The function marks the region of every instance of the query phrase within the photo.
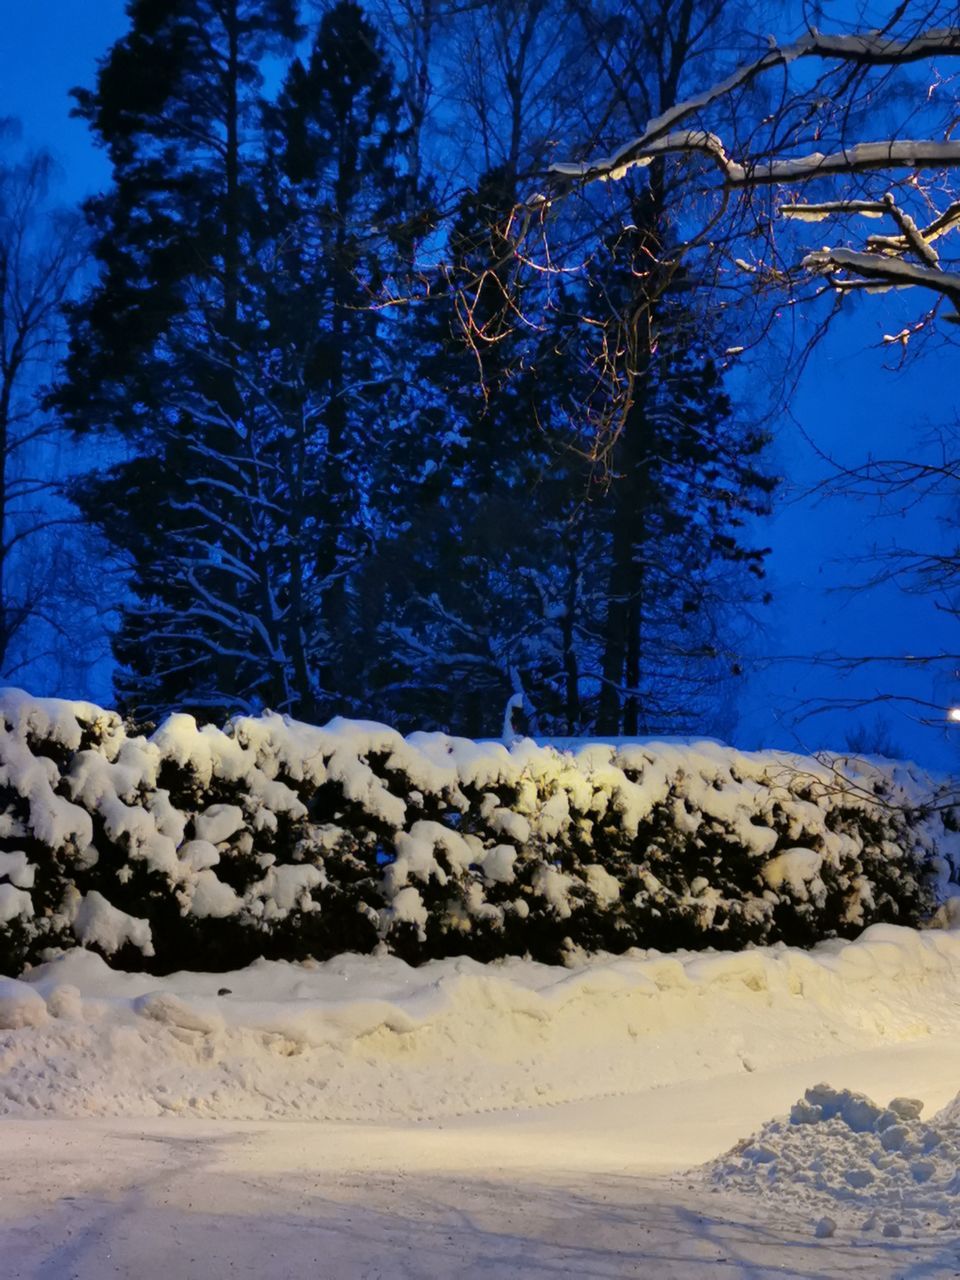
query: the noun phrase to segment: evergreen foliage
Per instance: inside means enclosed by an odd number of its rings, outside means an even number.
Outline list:
[[[588,748],[575,755],[520,742],[513,749],[423,732],[407,738],[379,724],[339,720],[319,729],[273,714],[235,719],[222,730],[176,715],[147,737],[124,727],[119,717],[92,705],[29,698],[8,689],[0,697],[0,971],[14,973],[59,947],[92,946],[124,969],[239,968],[259,957],[298,960],[385,948],[412,963],[459,953],[487,960],[518,954],[555,964],[579,949],[620,953],[632,947],[740,949],[749,944],[809,945],[828,937],[851,937],[876,921],[917,926],[953,891],[960,865],[956,807],[928,776],[847,758],[817,760],[778,753],[745,754],[711,744]]]
[[[488,32],[493,61],[469,71],[478,128],[502,118],[506,136],[482,149],[502,162],[479,173],[464,165],[455,214],[443,220],[433,205],[450,153],[425,135],[433,42],[474,58],[476,16],[423,17],[399,90],[372,19],[352,0],[329,5],[308,32],[292,0],[134,0],[128,32],[104,58],[94,90],[77,91],[78,108],[112,161],[112,187],[87,205],[100,277],[71,314],[71,346],[56,404],[74,432],[121,441],[121,462],[75,486],[74,500],[128,568],[130,593],[115,640],[119,704],[144,719],[183,709],[203,720],[269,707],[315,721],[342,712],[477,734],[499,732],[508,697],[523,702],[528,727],[555,734],[673,732],[719,725],[719,694],[739,665],[737,617],[761,595],[762,558],[749,523],[767,507],[762,434],[739,423],[711,353],[721,340],[678,289],[665,293],[654,325],[630,329],[651,284],[642,267],[649,237],[671,234],[662,173],[634,198],[632,232],[610,210],[607,249],[584,278],[537,278],[515,294],[509,219],[545,146],[522,126],[570,114],[569,85],[589,82],[577,30],[609,44],[574,7],[561,22],[548,0],[497,10]],[[613,307],[634,353],[635,386],[612,386],[593,345],[592,317]],[[529,114],[538,79],[562,65],[567,88]],[[620,414],[619,426],[598,454],[597,428]],[[389,300],[427,293],[420,306],[387,307]],[[483,108],[503,74],[503,106]]]

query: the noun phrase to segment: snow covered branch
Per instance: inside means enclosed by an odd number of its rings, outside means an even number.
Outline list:
[[[674,106],[648,122],[644,132],[609,156],[585,162],[562,162],[552,165],[549,172],[561,179],[585,182],[620,178],[634,165],[647,165],[654,156],[667,153],[704,152],[718,163],[731,186],[801,180],[826,174],[897,165],[911,168],[960,164],[960,142],[883,142],[858,144],[831,156],[811,155],[772,161],[730,161],[720,138],[701,129],[676,129],[677,125],[749,85],[768,72],[808,57],[836,63],[851,63],[863,68],[900,66],[933,57],[960,56],[960,27],[926,31],[908,40],[893,40],[877,32],[830,36],[815,31],[802,40],[788,46],[774,45],[760,58],[738,69],[731,76]]]
[[[960,308],[960,274],[920,265],[895,258],[840,248],[829,248],[807,254],[802,265],[814,274],[831,276],[838,271],[852,272],[852,277],[833,279],[839,289],[875,284],[877,288],[897,288],[919,286],[941,294]]]
[[[943,168],[960,166],[960,141],[894,140],[855,144],[831,154],[817,152],[777,160],[736,162],[728,157],[721,139],[714,133],[692,129],[670,133],[654,140],[638,139],[612,157],[580,164],[559,164],[552,166],[551,172],[585,181],[621,179],[631,168],[648,166],[657,155],[704,154],[716,164],[727,186],[733,188],[799,182],[842,174],[853,174],[870,170]]]
[[[796,293],[804,276],[838,293],[912,287],[925,290],[960,315],[960,256],[953,264],[941,260],[945,238],[960,227],[960,200],[953,194],[950,173],[960,168],[960,140],[954,137],[955,97],[944,93],[938,62],[960,56],[960,26],[938,26],[899,39],[891,30],[832,35],[814,31],[792,45],[776,46],[701,92],[684,99],[649,121],[641,134],[606,156],[554,164],[549,171],[557,194],[623,178],[633,170],[666,160],[706,160],[695,172],[677,165],[680,181],[692,191],[691,209],[706,200],[717,211],[672,254],[679,259],[694,245],[712,252],[723,242],[724,260],[750,273],[756,286],[773,285]],[[919,121],[926,137],[847,138],[857,117],[873,119],[879,96],[875,72],[901,69],[929,61],[930,76],[901,83],[912,132]],[[776,245],[768,205],[750,202],[750,192],[780,186],[787,197],[775,207],[780,219],[791,223],[831,221],[837,228],[831,242],[799,255],[799,270],[784,258],[784,245]],[[750,110],[742,92],[777,70],[784,74],[774,111]],[[818,196],[827,182],[844,188],[817,200],[800,201],[796,188],[816,182]],[[889,218],[891,229],[861,238],[857,218]],[[788,69],[802,60],[820,62],[818,73],[791,82]],[[731,241],[761,237],[767,241],[766,252],[731,250]],[[895,19],[909,22],[909,12],[902,5]]]

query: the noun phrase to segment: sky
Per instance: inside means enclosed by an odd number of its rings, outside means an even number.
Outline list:
[[[849,467],[873,458],[920,457],[931,429],[957,416],[948,364],[956,359],[943,350],[917,356],[900,370],[891,367],[890,348],[880,348],[883,332],[900,331],[890,305],[879,299],[862,299],[852,315],[836,327],[815,352],[797,388],[789,414],[774,426],[773,464],[784,479],[767,532],[772,551],[767,568],[775,600],[772,624],[759,648],[775,658],[755,674],[741,708],[742,745],[791,746],[798,749],[843,748],[860,727],[873,731],[879,721],[898,753],[944,769],[954,767],[958,753],[956,733],[938,711],[960,698],[960,679],[947,667],[906,670],[898,664],[869,664],[847,671],[814,659],[819,655],[904,655],[956,651],[955,624],[929,596],[906,595],[893,585],[851,591],[851,584],[866,582],[881,564],[871,556],[876,548],[943,545],[948,536],[941,521],[949,512],[941,501],[880,515],[872,502],[810,493],[818,481],[833,473],[820,454]],[[843,702],[858,698],[875,700],[860,711],[816,709],[818,701]],[[902,700],[912,697],[936,706],[922,709]],[[907,309],[911,303],[898,298],[896,306]]]
[[[80,198],[107,180],[109,170],[104,158],[91,144],[85,122],[70,118],[69,89],[78,86],[92,86],[98,59],[125,28],[124,0],[0,0],[0,116],[16,116],[23,122],[25,142],[48,149],[58,159],[63,173],[59,190],[65,201]]]
[[[895,520],[875,521],[869,507],[843,498],[815,499],[807,492],[826,473],[820,452],[851,462],[888,453],[909,454],[932,424],[955,419],[956,357],[944,349],[911,361],[901,372],[889,369],[890,353],[880,342],[884,330],[897,332],[895,307],[909,304],[870,299],[841,324],[816,351],[800,382],[789,413],[774,422],[773,468],[788,477],[766,536],[773,548],[768,567],[775,603],[765,617],[766,634],[758,640],[759,663],[748,679],[739,702],[738,746],[845,749],[850,734],[886,721],[886,734],[900,753],[939,767],[952,767],[959,753],[960,727],[922,725],[920,713],[899,698],[911,696],[946,707],[960,695],[960,678],[924,670],[908,673],[893,665],[843,672],[809,658],[819,654],[903,654],[956,649],[952,623],[931,599],[904,596],[892,588],[855,593],[843,589],[857,576],[867,576],[862,560],[874,545],[943,540],[944,532],[927,508]],[[22,120],[25,142],[52,150],[62,169],[61,195],[64,200],[78,200],[108,181],[108,168],[82,121],[70,119],[70,87],[92,84],[97,59],[125,28],[124,0],[0,0],[0,116],[15,115]],[[862,710],[836,709],[795,718],[820,701],[884,698]],[[770,361],[764,375],[775,380],[785,375]],[[69,692],[102,697],[100,689]],[[799,316],[801,330],[816,317]]]

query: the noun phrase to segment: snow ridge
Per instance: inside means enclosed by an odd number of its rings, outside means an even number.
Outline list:
[[[758,1084],[781,1064],[923,1042],[949,1047],[957,1043],[960,932],[876,925],[852,943],[824,943],[807,952],[778,945],[742,953],[631,953],[581,958],[571,969],[513,957],[487,965],[463,956],[412,967],[394,956],[344,956],[319,964],[259,960],[245,969],[219,974],[180,972],[164,977],[119,971],[88,950],[75,949],[17,979],[0,980],[0,1115],[153,1116],[170,1113],[222,1119],[412,1120],[591,1100],[687,1084],[687,1100],[720,1078],[748,1077]],[[734,1175],[742,1184],[768,1175],[760,1160]],[[741,1151],[726,1163],[752,1159]]]

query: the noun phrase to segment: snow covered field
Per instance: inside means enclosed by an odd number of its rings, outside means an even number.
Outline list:
[[[412,970],[393,957],[349,957],[314,967],[261,962],[238,974],[154,976],[117,974],[92,954],[76,951],[0,987],[0,1249],[4,1277],[53,1277],[385,1276],[947,1276],[960,1274],[960,1117],[948,1106],[960,1088],[960,931],[876,927],[854,943],[827,943],[809,954],[780,947],[737,954],[600,957],[568,970],[513,959],[491,967],[450,959]],[[819,1083],[869,1094],[880,1106],[821,1092],[785,1119],[807,1090]],[[923,1100],[923,1113],[905,1103],[883,1109],[896,1096]]]

